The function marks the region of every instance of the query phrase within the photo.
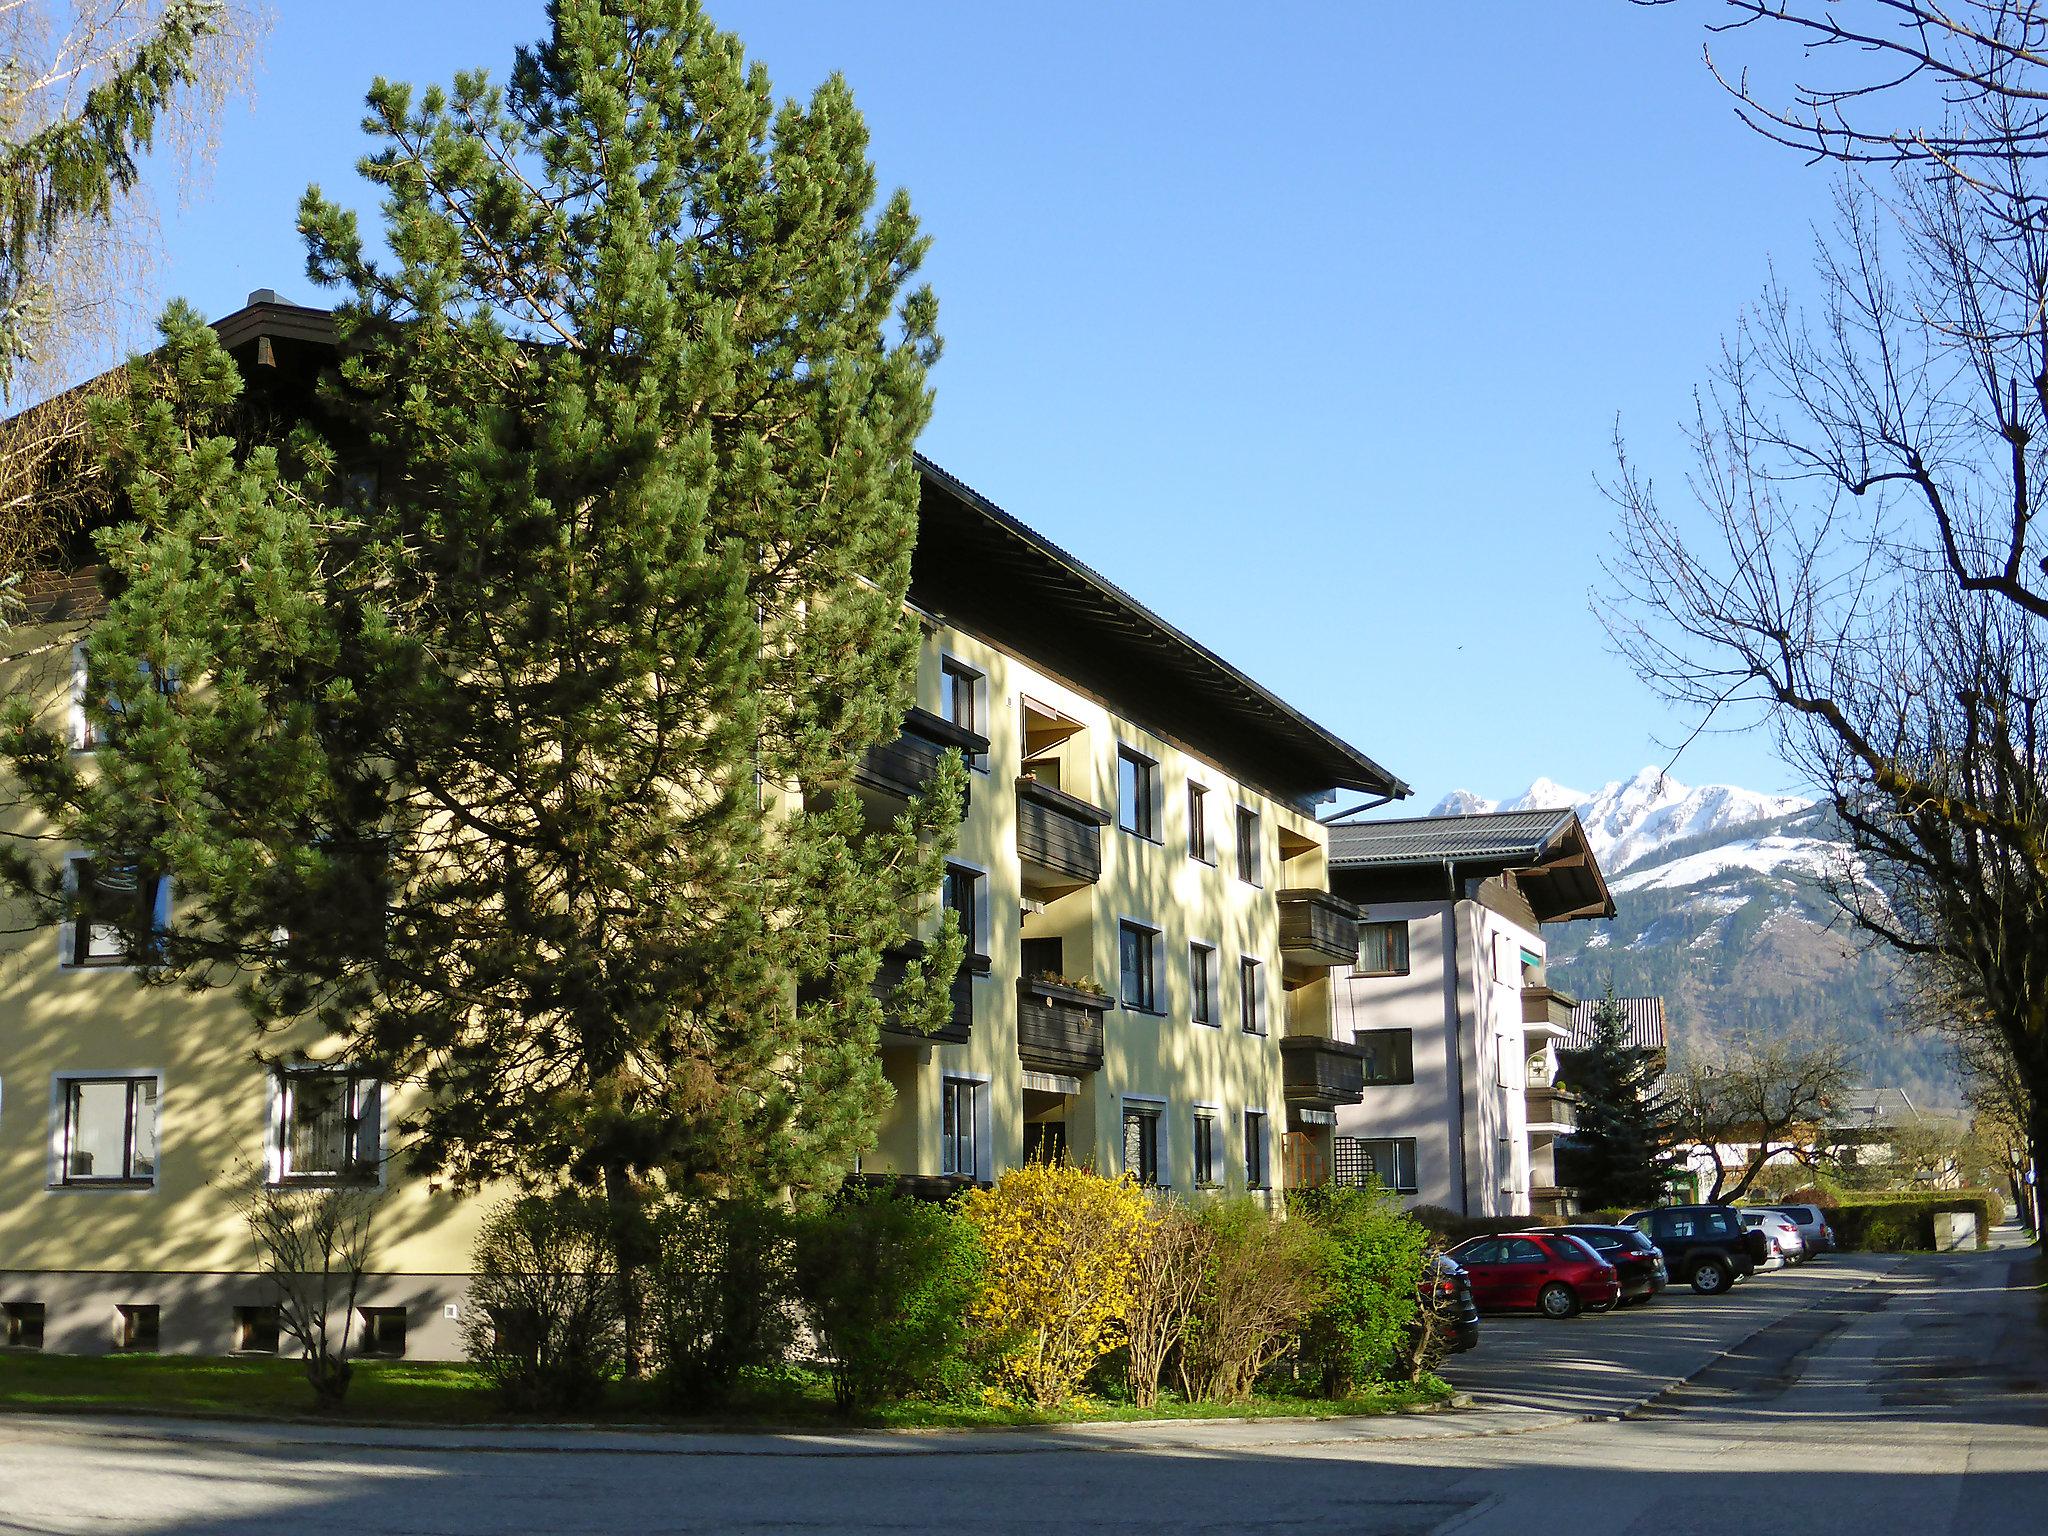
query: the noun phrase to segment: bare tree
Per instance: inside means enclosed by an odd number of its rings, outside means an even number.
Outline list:
[[[353,1372],[352,1349],[357,1307],[369,1261],[373,1221],[383,1191],[376,1184],[358,1183],[310,1187],[282,1187],[269,1183],[254,1169],[244,1171],[243,1213],[255,1241],[263,1268],[275,1287],[279,1332],[299,1345],[318,1407],[331,1410],[343,1403]]]
[[[1840,1043],[1829,1039],[1778,1040],[1696,1047],[1670,1071],[1667,1096],[1680,1149],[1698,1153],[1715,1171],[1708,1202],[1732,1201],[1747,1191],[1772,1161],[1788,1155],[1811,1166],[1831,1158],[1836,1150],[1825,1120],[1849,1089],[1848,1058]]]
[[[1155,1406],[1167,1360],[1184,1339],[1201,1303],[1203,1285],[1216,1247],[1214,1232],[1183,1204],[1166,1202],[1155,1205],[1147,1217],[1132,1281],[1130,1304],[1124,1319],[1127,1342],[1127,1380],[1135,1405],[1145,1409]]]

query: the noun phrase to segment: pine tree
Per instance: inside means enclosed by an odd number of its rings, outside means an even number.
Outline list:
[[[361,1059],[425,1091],[410,1133],[414,1168],[466,1186],[498,1176],[577,1179],[626,1202],[651,1177],[680,1188],[757,1189],[832,1182],[870,1140],[889,1093],[876,1059],[878,962],[929,910],[965,777],[956,760],[893,826],[868,826],[849,788],[857,755],[897,729],[913,683],[918,637],[905,605],[919,486],[912,445],[928,415],[936,304],[912,279],[926,245],[901,191],[877,207],[863,123],[842,80],[776,108],[766,76],[688,0],[556,0],[546,40],[519,53],[507,88],[466,73],[448,90],[373,86],[364,173],[382,188],[387,261],[371,257],[352,215],[310,189],[301,208],[313,277],[346,290],[336,313],[344,356],[318,421],[267,434],[233,362],[188,310],[168,314],[158,355],[102,426],[133,515],[99,537],[111,608],[90,642],[88,709],[107,739],[87,774],[16,704],[2,746],[39,810],[80,847],[174,877],[179,918],[153,954],[152,980],[214,985],[232,977],[263,1027],[317,1018]],[[944,932],[893,1002],[911,1025],[937,1026],[963,943]],[[64,893],[32,854],[9,871],[50,916]]]
[[[1577,1190],[1581,1208],[1640,1207],[1662,1198],[1673,1161],[1669,1120],[1655,1090],[1658,1073],[1652,1052],[1633,1046],[1629,1021],[1610,984],[1594,1011],[1592,1039],[1584,1049],[1560,1052],[1561,1077],[1578,1099],[1576,1130],[1556,1147],[1559,1181]]]

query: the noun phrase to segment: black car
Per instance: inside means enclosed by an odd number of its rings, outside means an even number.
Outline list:
[[[1597,1224],[1569,1224],[1555,1230],[1581,1239],[1615,1267],[1622,1291],[1620,1305],[1651,1300],[1669,1284],[1669,1274],[1664,1256],[1643,1232],[1632,1226]]]
[[[1768,1254],[1768,1239],[1762,1232],[1745,1233],[1734,1208],[1718,1205],[1678,1205],[1633,1213],[1625,1222],[1648,1238],[1663,1254],[1672,1276],[1690,1284],[1700,1294],[1716,1294],[1728,1290],[1736,1281],[1753,1274],[1761,1258]]]
[[[1469,1277],[1463,1266],[1446,1253],[1435,1256],[1432,1270],[1424,1276],[1419,1301],[1423,1309],[1432,1311],[1437,1318],[1449,1324],[1449,1341],[1444,1348],[1445,1353],[1461,1353],[1473,1349],[1479,1342],[1480,1318]]]

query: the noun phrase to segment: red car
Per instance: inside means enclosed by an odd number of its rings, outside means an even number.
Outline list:
[[[1607,1310],[1619,1303],[1621,1288],[1616,1269],[1581,1239],[1551,1232],[1529,1232],[1471,1239],[1449,1250],[1451,1255],[1468,1273],[1475,1301],[1480,1310],[1535,1310],[1550,1318],[1569,1318],[1584,1308]]]

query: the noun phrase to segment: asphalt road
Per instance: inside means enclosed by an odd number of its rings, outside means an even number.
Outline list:
[[[1704,1536],[1759,1529],[1883,1536],[2039,1536],[2048,1529],[2048,1341],[2023,1255],[1995,1254],[1840,1264],[1762,1280],[1717,1304],[1673,1295],[1671,1305],[1564,1324],[1506,1323],[1456,1372],[1486,1405],[1468,1414],[1323,1424],[1191,1424],[928,1436],[710,1437],[316,1430],[55,1419],[0,1420],[0,1533],[231,1533],[380,1533],[865,1531],[1347,1532],[1357,1536],[1510,1536],[1585,1531],[1607,1536]],[[1583,1418],[1647,1396],[1621,1418]]]

